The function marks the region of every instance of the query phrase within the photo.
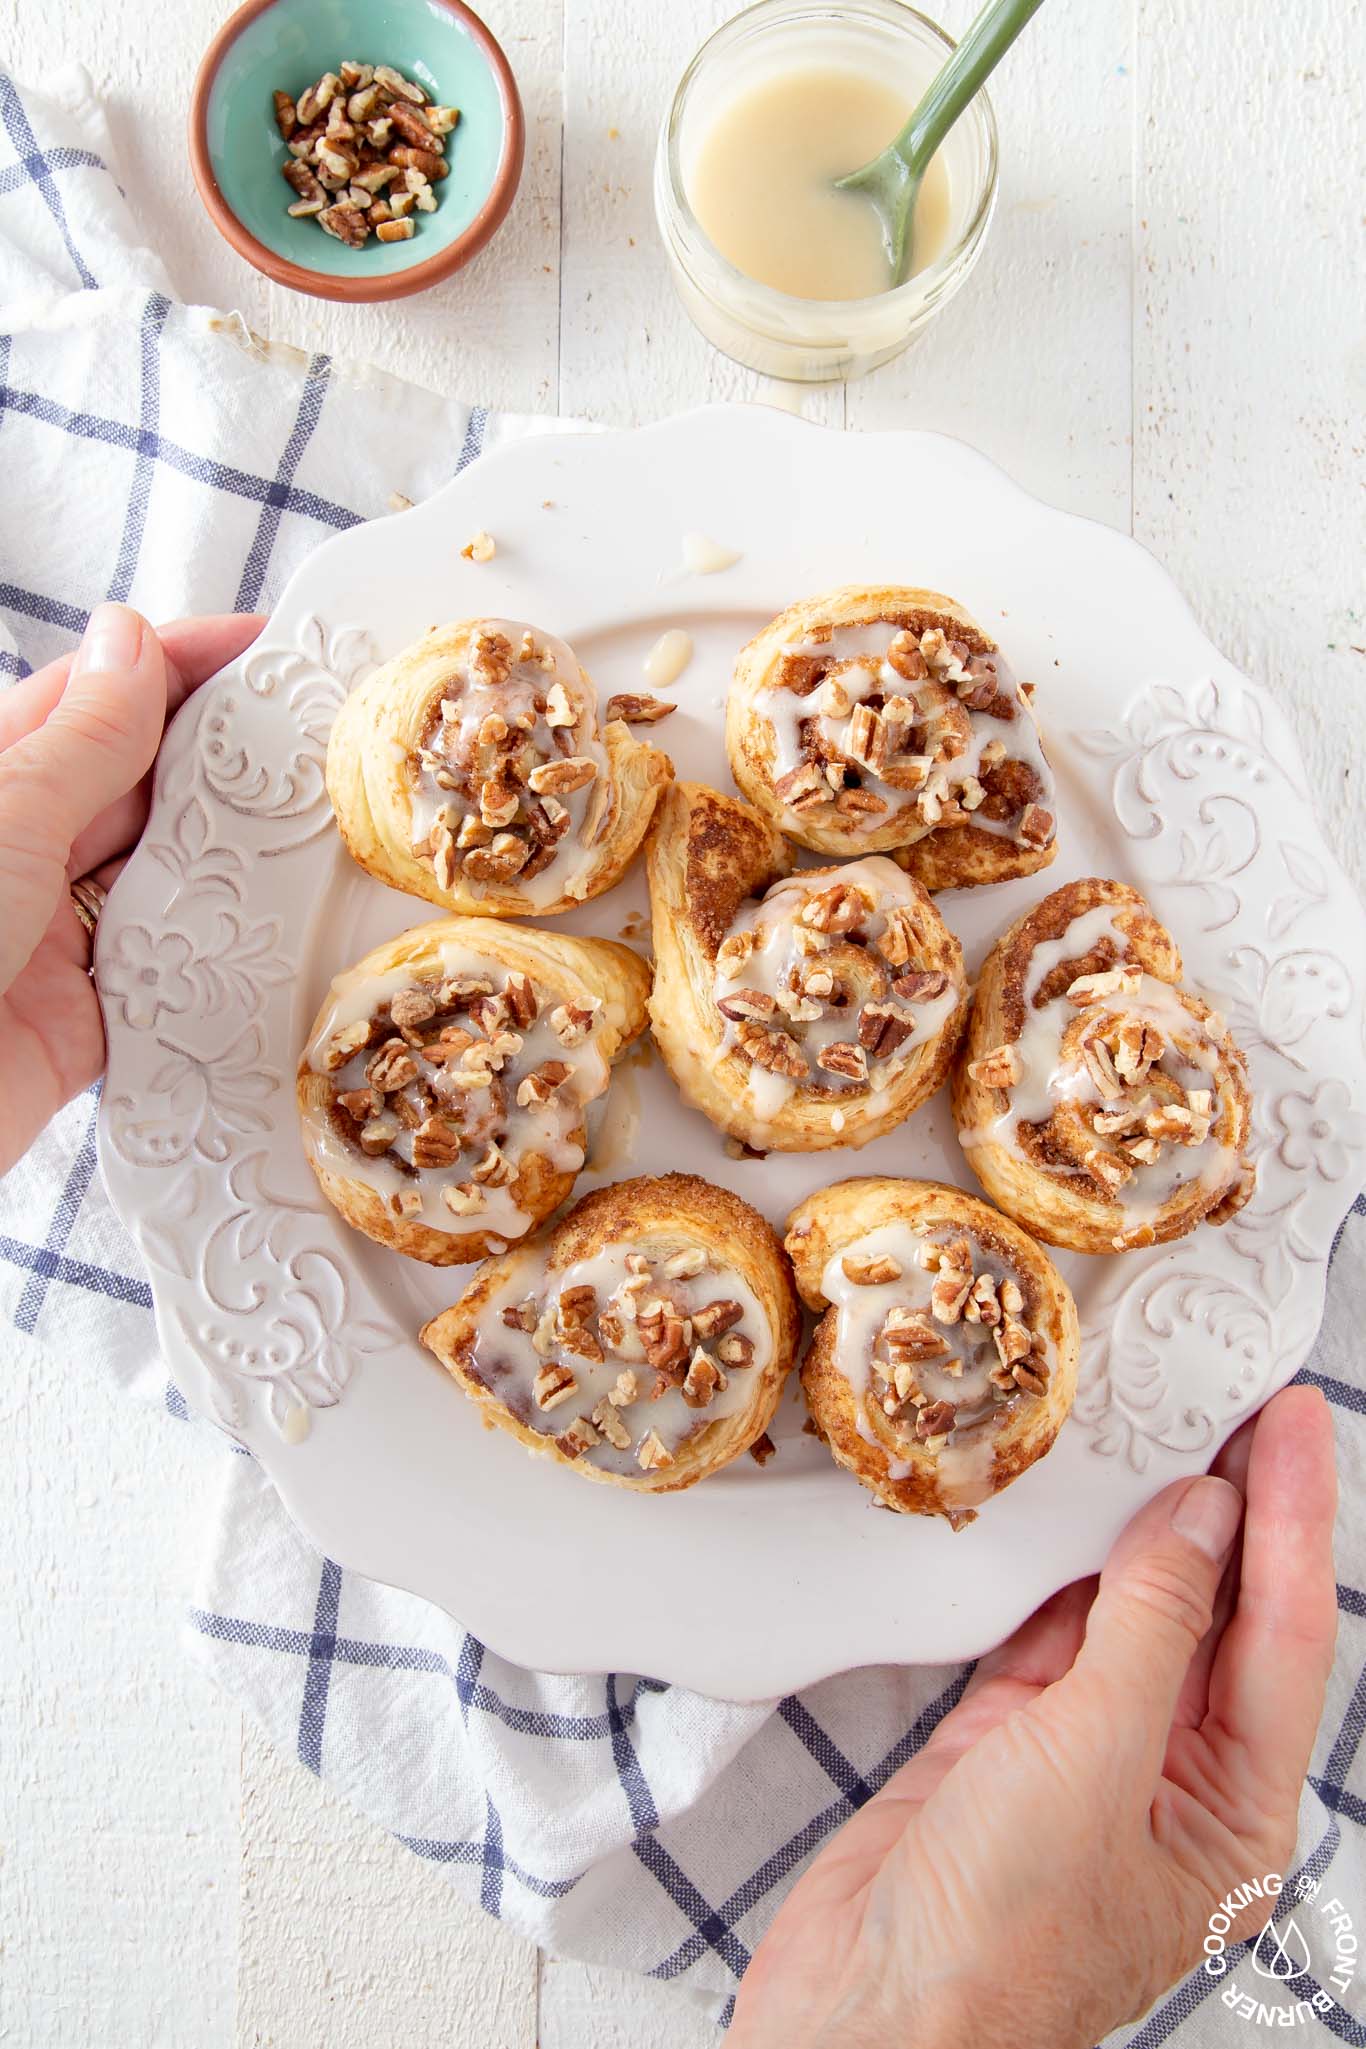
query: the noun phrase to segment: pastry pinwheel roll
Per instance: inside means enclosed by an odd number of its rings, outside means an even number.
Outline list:
[[[866,1144],[902,1121],[947,1078],[967,1014],[968,996],[959,946],[921,886],[886,857],[794,872],[783,836],[750,806],[696,784],[678,783],[662,801],[647,847],[656,968],[650,1018],[656,1042],[684,1097],[727,1134],[760,1151],[806,1151]]]
[[[672,766],[665,754],[635,738],[618,718],[600,728],[594,684],[569,647],[555,636],[518,622],[490,619],[441,625],[381,668],[345,700],[332,728],[325,777],[341,836],[356,861],[379,880],[465,915],[556,915],[613,887],[635,855]]]
[[[478,1260],[522,1237],[565,1200],[586,1157],[585,1107],[608,1088],[611,1062],[645,1028],[650,969],[626,946],[480,919],[448,919],[415,928],[378,947],[333,981],[299,1064],[297,1090],[305,1149],[322,1191],[347,1222],[382,1244],[438,1266]]]
[[[1056,810],[1052,779],[1033,716],[1031,686],[1016,682],[1004,655],[961,606],[941,594],[916,588],[853,586],[792,605],[760,632],[739,655],[728,701],[726,740],[731,770],[742,793],[784,832],[804,846],[838,857],[891,851],[929,890],[988,883],[1033,873],[1054,858]]]
[[[608,1185],[587,1196],[548,1232],[483,1266],[457,1303],[424,1326],[421,1337],[490,1421],[523,1443],[597,1481],[647,1492],[677,1491],[715,1472],[763,1438],[797,1351],[801,1316],[783,1248],[764,1219],[741,1198],[696,1176],[673,1174]]]
[[[874,1177],[842,1181],[805,1199],[789,1217],[785,1240],[802,1297],[821,1317],[802,1367],[802,1385],[816,1426],[832,1453],[886,1508],[946,1518],[955,1529],[973,1520],[979,1508],[1051,1448],[1073,1402],[1079,1351],[1078,1317],[1070,1291],[1046,1254],[1025,1232],[978,1198],[937,1183]]]
[[[1067,883],[1014,923],[984,963],[953,1088],[953,1110],[967,1161],[998,1206],[1048,1243],[1100,1254],[1167,1242],[1205,1222],[1222,1223],[1249,1199],[1255,1177],[1247,1152],[1252,1112],[1244,1061],[1220,1014],[1182,985],[1179,948],[1137,892],[1119,882],[1094,878]]]

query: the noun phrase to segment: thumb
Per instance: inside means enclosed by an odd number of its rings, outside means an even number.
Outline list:
[[[1237,1535],[1244,1503],[1238,1489],[1222,1478],[1202,1477],[1167,1488],[1137,1516],[1120,1537],[1103,1572],[1073,1673],[1099,1682],[1122,1708],[1113,1721],[1117,1743],[1127,1734],[1142,1745],[1142,1765],[1155,1771],[1161,1764],[1182,1683],[1197,1648],[1210,1626],[1219,1583]]]
[[[157,635],[139,613],[124,605],[102,604],[93,610],[61,696],[42,725],[5,750],[0,785],[0,878],[9,911],[0,945],[0,989],[7,988],[30,957],[51,920],[65,884],[66,865],[74,839],[109,805],[136,785],[152,763],[165,720],[167,667]]]

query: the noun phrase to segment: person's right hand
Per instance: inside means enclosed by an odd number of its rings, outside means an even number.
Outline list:
[[[107,888],[143,830],[150,793],[150,771],[168,718],[193,688],[231,661],[257,636],[263,620],[254,616],[184,619],[157,632],[127,605],[97,606],[79,649],[0,694],[0,1085],[0,1173],[13,1163],[66,1100],[94,1079],[105,1063],[102,1019],[89,971],[90,943],[69,899],[69,883],[88,875]]]
[[[1209,1917],[1233,1887],[1284,1870],[1293,1848],[1298,1801],[1331,1666],[1337,1617],[1332,1545],[1335,1487],[1331,1418],[1316,1388],[1287,1388],[1229,1443],[1212,1476],[1177,1482],[1158,1495],[1122,1534],[1100,1578],[1062,1591],[977,1669],[964,1695],[923,1749],[832,1839],[794,1889],[758,1948],[740,1989],[727,2049],[965,2049],[1083,2049],[1138,2015],[1198,1961]],[[1268,1907],[1255,1900],[1229,1939],[1254,1934]],[[1246,1491],[1241,1558],[1233,1556]]]

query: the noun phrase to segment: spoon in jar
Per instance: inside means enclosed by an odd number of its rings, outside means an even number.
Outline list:
[[[836,190],[865,193],[879,217],[894,287],[911,272],[914,212],[923,177],[944,138],[1039,7],[1043,0],[989,0],[929,87],[897,137],[867,165],[835,181]]]

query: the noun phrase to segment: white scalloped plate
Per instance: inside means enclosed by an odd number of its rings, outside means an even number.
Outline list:
[[[1039,504],[968,447],[931,434],[838,435],[765,409],[716,408],[633,433],[535,438],[486,457],[418,510],[331,539],[298,572],[255,648],[190,701],[167,737],[149,830],[101,918],[98,976],[111,1039],[100,1153],[113,1198],[148,1262],[166,1357],[189,1400],[255,1451],[310,1539],[344,1565],[434,1599],[506,1657],[543,1669],[631,1669],[732,1698],[764,1698],[866,1662],[955,1660],[989,1648],[1056,1587],[1097,1566],[1132,1511],[1171,1477],[1203,1469],[1234,1426],[1299,1367],[1317,1328],[1333,1232],[1366,1174],[1366,935],[1360,906],[1318,831],[1292,734],[1272,700],[1219,657],[1156,562],[1126,537]],[[846,581],[922,583],[957,595],[1038,687],[1037,707],[1060,783],[1060,857],[1044,878],[939,899],[974,968],[994,934],[1044,890],[1086,872],[1115,875],[1140,887],[1182,944],[1192,979],[1227,1013],[1251,1060],[1259,1191],[1233,1225],[1119,1260],[1064,1258],[1085,1329],[1081,1392],[1056,1448],[964,1531],[878,1512],[803,1431],[796,1379],[775,1427],[779,1456],[762,1472],[747,1459],[683,1495],[649,1499],[590,1484],[486,1430],[413,1333],[460,1285],[353,1235],[320,1199],[299,1147],[292,1082],[298,1049],[332,972],[432,908],[372,883],[340,851],[320,775],[329,723],[346,689],[436,621],[486,613],[525,618],[566,636],[606,694],[642,685],[642,658],[664,628],[681,624],[697,643],[675,716],[656,732],[682,774],[729,787],[721,739],[723,697],[734,650],[793,597]],[[581,1191],[633,1171],[688,1168],[737,1189],[778,1221],[806,1191],[854,1170],[930,1174],[973,1188],[941,1098],[867,1151],[734,1162],[653,1061],[618,1077]],[[636,875],[564,924],[614,937],[646,901]],[[688,530],[740,551],[736,566],[707,578],[680,572]],[[497,536],[496,560],[476,567],[457,550],[481,526]]]

